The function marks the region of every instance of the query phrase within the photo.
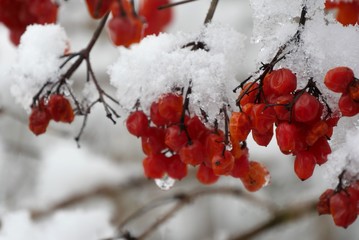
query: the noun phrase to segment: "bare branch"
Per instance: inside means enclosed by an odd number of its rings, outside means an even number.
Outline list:
[[[298,220],[310,214],[313,214],[316,210],[317,200],[313,200],[302,204],[297,204],[288,206],[281,210],[276,211],[273,215],[273,217],[268,220],[245,233],[233,237],[228,240],[246,240],[251,239],[256,236],[268,230],[287,223]]]
[[[217,7],[217,5],[219,1],[220,0],[212,0],[211,3],[210,7],[207,13],[207,15],[205,19],[204,24],[207,24],[211,22],[212,20]]]
[[[275,205],[265,200],[257,198],[253,195],[234,187],[216,187],[212,188],[207,188],[194,190],[187,193],[179,193],[172,196],[155,200],[147,204],[143,207],[139,209],[127,218],[119,225],[118,229],[122,238],[127,234],[133,239],[142,240],[146,238],[154,232],[159,227],[172,217],[180,210],[185,206],[189,204],[202,197],[216,195],[218,194],[223,195],[227,195],[239,198],[247,201],[266,209],[271,212],[275,211],[276,207]],[[171,202],[176,202],[176,204],[167,211],[164,215],[159,218],[148,227],[144,231],[144,232],[137,237],[133,237],[129,232],[124,229],[124,226],[136,219],[142,216],[146,213],[158,207]],[[110,239],[117,239],[116,238],[107,238]]]

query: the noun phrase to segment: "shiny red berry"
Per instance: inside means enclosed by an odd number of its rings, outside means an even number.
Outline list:
[[[129,132],[133,135],[137,137],[140,137],[145,135],[149,126],[148,118],[147,118],[146,114],[142,111],[134,111],[136,112],[132,112],[128,117],[126,121],[126,126]]]

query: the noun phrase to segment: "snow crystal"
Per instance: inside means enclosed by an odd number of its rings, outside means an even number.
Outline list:
[[[334,150],[332,154],[329,155],[328,162],[324,165],[326,172],[325,178],[328,180],[332,187],[335,187],[338,183],[338,177],[344,169],[346,172],[344,176],[344,181],[350,181],[354,179],[359,179],[359,173],[358,175],[359,165],[359,150],[358,146],[359,138],[359,127],[356,127],[348,129],[346,125],[346,131],[342,131],[347,133],[344,141],[336,146],[333,146],[338,148]]]
[[[117,95],[121,104],[126,112],[131,111],[138,98],[145,112],[149,111],[150,104],[158,99],[161,94],[172,91],[173,87],[186,88],[192,79],[192,93],[190,96],[190,108],[198,114],[200,112],[199,107],[207,112],[210,118],[214,119],[223,105],[228,103],[228,99],[235,99],[232,90],[238,84],[235,78],[239,71],[242,61],[245,36],[228,27],[213,23],[206,26],[203,30],[200,35],[180,33],[172,34],[162,34],[158,36],[150,36],[142,40],[140,44],[132,46],[130,49],[123,48],[119,48],[119,58],[117,62],[110,67],[109,71],[111,79],[111,83],[117,88]],[[209,50],[207,51],[202,49],[191,51],[191,47],[183,47],[191,42],[194,43],[204,43]],[[193,106],[198,107],[193,110]]]
[[[21,38],[20,44],[17,50],[16,62],[9,74],[9,78],[13,78],[13,85],[11,90],[17,101],[24,106],[24,107],[28,111],[31,104],[32,98],[46,82],[52,82],[56,80],[60,74],[59,67],[62,61],[59,57],[64,54],[64,51],[67,46],[67,37],[65,31],[61,26],[53,24],[47,25],[31,25],[27,27],[26,31]]]

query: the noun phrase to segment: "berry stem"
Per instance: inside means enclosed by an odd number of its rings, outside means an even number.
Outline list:
[[[186,135],[188,140],[188,144],[191,145],[192,143],[192,141],[190,137],[186,127],[185,124],[185,112],[188,111],[189,107],[189,96],[192,92],[192,80],[190,80],[189,83],[185,96],[184,101],[183,107],[180,120],[180,130],[185,132]]]
[[[243,95],[248,94],[248,90],[249,91],[253,85],[253,84],[259,81],[260,90],[256,98],[259,98],[262,93],[261,87],[263,84],[263,80],[266,75],[272,71],[275,65],[283,59],[289,54],[293,52],[295,50],[290,50],[286,53],[285,51],[290,44],[294,42],[298,44],[300,41],[301,37],[301,33],[306,22],[306,21],[307,8],[305,4],[302,8],[301,15],[298,28],[296,32],[289,40],[279,47],[279,48],[272,60],[267,64],[263,64],[262,62],[262,66],[255,72],[246,79],[240,83],[240,85],[233,89],[233,92],[236,92],[239,88],[243,89],[244,85],[247,82],[260,73],[260,71],[263,71],[252,83],[247,89],[244,93]],[[237,99],[237,103],[239,103],[241,99]],[[240,111],[241,109],[239,105]]]
[[[211,22],[214,16],[214,14],[216,10],[219,0],[212,0],[210,6],[210,7],[207,13],[204,23],[205,25]]]

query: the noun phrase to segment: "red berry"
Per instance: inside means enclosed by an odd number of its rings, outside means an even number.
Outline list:
[[[303,152],[299,152],[296,156],[294,164],[294,170],[297,176],[303,181],[311,177],[314,171],[314,170],[316,163],[316,158],[314,154],[308,151],[301,151]]]
[[[143,163],[144,173],[146,177],[154,179],[155,178],[162,178],[166,171],[166,157],[162,154],[158,154],[156,155],[151,155],[146,157],[143,161]]]
[[[171,93],[170,93],[164,95],[159,98],[158,105],[158,109],[159,113],[163,118],[172,123],[176,123],[179,122],[182,114],[183,106],[183,96]]]
[[[199,165],[205,161],[205,153],[204,146],[197,140],[193,140],[192,143],[189,143],[182,147],[179,152],[179,155],[181,159],[185,164],[189,164],[193,166]]]
[[[174,125],[166,129],[165,142],[166,145],[172,150],[176,152],[179,152],[181,148],[187,144],[188,140],[187,136],[185,132],[186,131],[182,131],[179,126]]]
[[[347,94],[342,94],[342,95],[339,100],[338,105],[341,112],[343,116],[347,116],[350,117],[356,115],[359,111],[359,103],[354,102],[351,97]]]
[[[266,104],[255,104],[252,108],[252,110],[250,114],[250,118],[252,127],[256,132],[260,134],[264,134],[271,130],[276,119],[275,113],[272,107],[266,107]]]
[[[328,214],[330,214],[330,199],[334,194],[334,190],[332,189],[328,189],[320,196],[319,201],[317,205],[317,210],[319,215]]]
[[[337,67],[328,71],[324,79],[324,84],[331,90],[338,93],[343,93],[347,91],[349,85],[354,79],[354,74],[352,70],[350,68],[346,67]]]
[[[126,17],[118,16],[120,17],[114,17],[109,20],[108,25],[108,29],[110,38],[114,45],[119,46],[129,47],[134,42],[133,40],[137,30],[133,24],[132,20],[130,18]]]
[[[219,176],[215,175],[212,169],[208,167],[204,164],[201,164],[198,169],[197,172],[196,177],[200,183],[201,182],[203,184],[214,184],[219,178]]]
[[[243,178],[247,173],[248,175],[249,169],[249,164],[248,155],[243,154],[240,158],[235,159],[234,165],[231,174],[231,176],[237,178]]]
[[[338,22],[345,26],[350,25],[354,25],[358,23],[359,14],[359,6],[357,2],[355,1],[350,2],[346,2],[342,1],[343,2],[339,3],[338,10],[336,18]]]
[[[353,101],[358,102],[359,102],[359,80],[354,80],[349,86],[349,95]]]
[[[315,97],[306,92],[305,92],[298,98],[294,105],[293,110],[293,114],[295,118],[296,121],[306,123],[315,120],[319,114],[320,116],[322,111],[321,104]]]
[[[283,122],[278,125],[276,129],[276,135],[277,143],[281,151],[285,154],[289,154],[293,152],[296,148],[296,144],[298,137],[298,129],[296,125],[295,124],[291,124],[287,122]]]
[[[239,158],[243,155],[247,155],[248,157],[248,149],[247,147],[243,148],[243,146],[241,146],[240,142],[233,141],[231,138],[232,149],[231,152],[235,159]]]
[[[262,133],[257,132],[259,131],[253,130],[252,131],[252,136],[255,142],[260,146],[266,146],[270,143],[273,136],[273,124],[270,129],[266,132]]]
[[[256,98],[259,92],[259,84],[257,83],[249,82],[244,85],[242,90],[237,100],[237,105],[239,105],[242,107],[247,104],[250,103],[255,103]]]
[[[265,167],[265,166],[258,162],[254,161],[250,161],[249,164],[249,170],[241,179],[242,182],[244,186],[247,190],[252,192],[257,191],[263,187],[267,184],[268,184],[270,176],[268,171]]]
[[[186,123],[187,130],[189,135],[192,140],[195,139],[200,139],[206,135],[208,131],[208,130],[204,124],[202,122],[198,116],[193,116],[193,117],[189,119]]]
[[[74,115],[73,110],[70,103],[63,95],[57,94],[52,94],[50,98],[48,104],[48,108],[52,118],[54,121],[58,122],[58,121],[67,123],[71,123],[74,119]]]
[[[133,135],[137,137],[140,137],[145,135],[149,127],[149,123],[147,117],[144,113],[143,111],[134,111],[136,112],[132,112],[128,117],[126,121],[126,126],[129,132]]]
[[[325,136],[327,133],[329,129],[328,124],[324,121],[318,121],[320,122],[316,122],[310,129],[306,137],[306,143],[310,146],[311,146],[316,143],[317,140],[321,137]]]
[[[165,130],[160,128],[151,127],[147,129],[146,134],[146,135],[141,138],[142,148],[144,153],[148,155],[157,154],[158,154],[163,150],[167,148],[166,144],[165,143]]]
[[[242,112],[232,112],[232,114],[229,123],[229,130],[231,138],[234,141],[245,141],[251,129],[251,125],[249,117],[244,113]]]
[[[229,175],[232,171],[234,164],[234,158],[230,151],[224,151],[224,153],[218,154],[213,156],[211,162],[212,160],[212,168],[215,175]]]
[[[94,19],[98,19],[103,17],[110,9],[113,0],[86,0],[86,4],[88,8],[88,10],[90,14]]]
[[[264,78],[264,82],[263,86],[264,88],[264,92],[266,97],[273,94],[277,96],[288,94],[292,92],[296,89],[297,85],[297,80],[296,76],[291,70],[284,68],[276,70],[273,71]]]
[[[15,45],[19,44],[21,35],[25,32],[27,25],[38,23],[36,24],[55,23],[57,18],[58,5],[54,2],[50,0],[36,0],[28,1],[0,0],[0,20],[5,26],[9,28],[10,32],[10,39]]]
[[[341,227],[346,228],[356,220],[357,216],[357,207],[350,199],[350,197],[347,192],[341,191],[332,196],[330,199],[330,212],[336,225]]]
[[[180,157],[177,155],[173,155],[167,159],[167,173],[171,178],[180,180],[187,176],[187,164],[181,161]]]
[[[328,161],[327,157],[332,151],[327,139],[325,138],[327,137],[320,137],[316,142],[310,149],[310,152],[314,154],[316,158],[316,163],[319,165],[321,165]]]
[[[169,8],[162,10],[158,10],[158,7],[171,3],[170,2],[169,0],[141,0],[140,3],[139,11],[139,15],[144,17],[146,19],[147,23],[147,28],[145,28],[145,36],[153,34],[157,34],[164,30],[165,27],[171,22],[173,17],[173,13],[171,8]]]
[[[168,121],[159,114],[158,106],[158,102],[154,102],[151,104],[150,111],[150,117],[152,122],[157,126],[163,126],[169,123],[168,122]]]
[[[292,94],[288,94],[286,95],[282,95],[277,98],[276,97],[275,104],[279,104],[273,107],[276,114],[277,119],[281,121],[287,121],[289,122],[291,118],[291,113],[286,105],[290,104],[293,100],[293,98],[294,98]]]
[[[37,107],[33,107],[31,113],[29,117],[29,128],[35,135],[39,135],[46,132],[47,127],[50,121],[51,117],[48,111],[45,107],[41,106]]]
[[[221,154],[225,148],[223,135],[219,135],[215,133],[212,133],[208,135],[205,141],[205,152],[207,156],[206,157],[206,164],[209,164],[206,166],[212,167],[212,161],[213,156]]]

